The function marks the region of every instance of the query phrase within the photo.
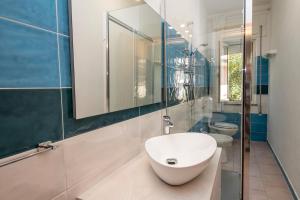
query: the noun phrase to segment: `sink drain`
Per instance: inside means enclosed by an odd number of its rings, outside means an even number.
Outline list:
[[[170,165],[174,165],[177,164],[177,159],[175,158],[168,158],[167,160],[166,158],[166,163]]]

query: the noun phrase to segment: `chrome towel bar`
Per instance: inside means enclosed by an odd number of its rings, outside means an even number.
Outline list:
[[[0,163],[0,167],[3,167],[16,162],[29,158],[34,156],[48,151],[53,150],[56,148],[58,148],[50,141],[46,141],[48,142],[44,142],[37,145],[36,152],[34,152],[18,157],[16,157],[10,160],[5,161]]]

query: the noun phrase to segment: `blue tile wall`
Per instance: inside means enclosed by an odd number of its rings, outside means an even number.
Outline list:
[[[65,35],[69,35],[69,25],[68,27],[69,21],[68,5],[68,1],[66,0],[57,0],[58,6],[57,4],[58,12],[58,32]]]
[[[0,88],[18,88],[41,87],[60,87],[59,78],[59,71],[57,53],[57,41],[56,34],[32,28],[5,20],[0,20],[0,36],[1,40],[0,45],[0,67],[1,71],[0,76]]]
[[[0,0],[0,16],[23,23],[35,26],[52,31],[56,32],[56,9],[55,0]],[[62,0],[57,0],[60,1]]]
[[[190,48],[190,43],[186,40],[180,37],[175,29],[171,29],[167,28],[167,32],[166,35],[168,42],[166,46],[167,78],[167,85],[168,105],[175,105],[179,103],[183,102],[187,100],[185,94],[185,89],[182,83],[180,83],[184,77],[189,77],[185,72],[183,60],[187,57],[185,50]],[[196,51],[193,57],[195,60],[194,82],[195,84],[195,98],[208,95],[209,91],[210,75],[210,64],[206,58],[198,51]],[[188,98],[190,99],[194,98],[192,95]],[[175,43],[175,38],[181,38],[176,41]],[[171,26],[167,24],[168,28]]]
[[[267,139],[267,114],[251,114],[251,140],[256,141],[266,141]]]
[[[269,76],[269,62],[268,58],[262,57],[263,56],[259,56],[257,57],[256,58],[256,72],[257,78],[256,76],[257,84],[257,94],[261,93],[260,92],[260,87],[262,91],[262,94],[268,94]],[[261,67],[261,78],[260,75],[260,65]]]
[[[70,44],[68,20],[68,0],[1,0],[0,6],[0,84],[0,158],[6,157],[30,149],[35,148],[38,143],[49,140],[53,141],[57,141],[90,131],[105,126],[162,109],[164,105],[160,103],[126,110],[92,117],[79,120],[73,119],[72,83],[70,55]]]
[[[60,90],[25,90],[0,90],[0,140],[0,158],[9,155],[33,148],[39,143],[50,140],[53,141],[57,141],[62,139],[62,126],[60,96]]]
[[[59,48],[60,64],[61,82],[61,86],[64,87],[71,87],[72,85],[72,81],[71,79],[72,75],[71,71],[70,50],[70,41],[69,37],[59,36]]]

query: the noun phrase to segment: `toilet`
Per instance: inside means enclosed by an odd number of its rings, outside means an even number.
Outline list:
[[[208,134],[216,140],[218,147],[221,147],[224,151],[223,150],[222,162],[225,163],[228,161],[228,155],[227,157],[228,152],[232,145],[233,141],[233,137],[238,131],[238,125],[230,123],[222,122],[213,122],[211,121],[213,116],[213,100],[212,98],[208,96],[209,97],[202,97],[201,100],[202,107],[204,118],[207,118],[209,133]]]
[[[226,163],[228,160],[228,151],[229,153],[231,146],[232,148],[233,138],[231,136],[215,133],[208,133],[208,135],[209,135],[215,139],[217,143],[217,146],[222,148],[223,149],[222,154],[222,163]]]
[[[222,122],[213,122],[215,123],[210,122],[209,124],[208,122],[208,126],[211,132],[213,132],[229,136],[231,136],[231,137],[235,135],[238,131],[238,125],[230,123]]]
[[[237,133],[239,129],[238,125],[232,123],[220,122],[212,122],[213,114],[213,100],[211,97],[207,96],[208,97],[202,97],[201,100],[202,108],[204,117],[207,119],[208,125],[210,132],[225,135],[232,137],[233,136]]]

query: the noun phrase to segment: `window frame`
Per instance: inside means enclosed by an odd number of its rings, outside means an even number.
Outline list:
[[[242,100],[238,101],[222,100],[221,97],[221,76],[222,76],[221,72],[222,58],[221,58],[223,55],[221,50],[222,46],[223,48],[227,48],[227,51],[222,51],[227,53],[227,88],[228,86],[227,93],[229,90],[229,86],[228,79],[229,81],[228,75],[229,77],[228,68],[229,61],[228,56],[228,47],[220,45],[219,55],[219,78],[219,86],[218,84],[219,90],[219,103],[222,103],[226,105],[240,105],[242,104]],[[256,90],[257,81],[256,78],[256,67],[253,67],[252,70],[252,81],[251,86],[252,84],[251,91],[251,105],[257,105]],[[257,40],[255,39],[254,38],[252,43],[253,55],[253,66],[256,66],[256,52]],[[242,46],[242,42],[240,44],[236,44]],[[221,45],[222,41],[220,41],[220,43]]]

